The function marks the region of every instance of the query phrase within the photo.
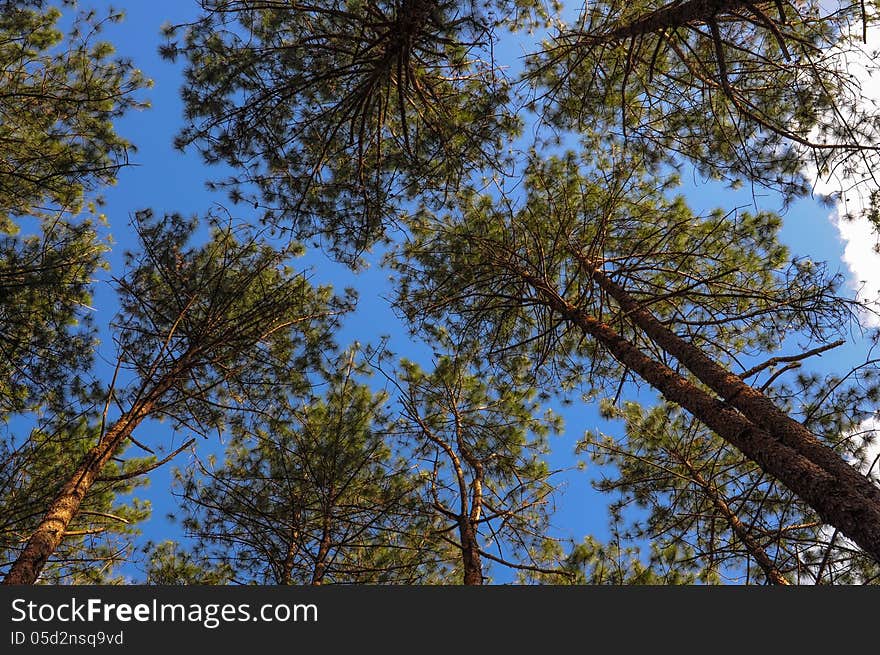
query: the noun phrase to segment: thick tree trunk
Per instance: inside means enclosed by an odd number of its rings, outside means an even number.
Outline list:
[[[839,462],[851,473],[844,477],[833,474],[760,425],[752,422],[730,404],[714,397],[664,364],[649,357],[609,326],[567,302],[544,280],[514,266],[509,267],[536,290],[546,304],[605,347],[612,355],[660,392],[666,399],[681,406],[787,487],[813,508],[824,521],[836,527],[880,563],[880,503],[860,491],[865,480],[838,457]]]
[[[845,461],[833,450],[819,441],[811,431],[779,409],[774,402],[760,391],[745,383],[740,377],[721,366],[699,349],[675,334],[639,305],[622,287],[611,280],[600,270],[593,268],[592,277],[603,291],[613,298],[626,313],[627,319],[640,328],[658,345],[682,364],[701,381],[750,420],[827,472],[856,493],[875,503],[880,503],[880,489]]]
[[[742,0],[688,0],[684,2],[672,2],[630,22],[603,33],[592,33],[584,35],[580,38],[590,44],[604,44],[617,43],[663,30],[679,28],[689,24],[704,23],[713,19],[716,14],[732,14],[747,7],[747,3]]]
[[[459,520],[459,530],[461,546],[463,569],[463,581],[464,585],[483,585],[483,579],[481,559],[478,545],[473,528],[467,516],[461,516]]]
[[[48,560],[64,539],[68,527],[78,512],[83,500],[99,476],[103,468],[116,451],[132,433],[135,428],[151,411],[153,402],[139,402],[133,409],[124,415],[107,430],[100,442],[89,451],[74,473],[62,487],[48,508],[43,518],[28,540],[24,548],[3,580],[3,584],[35,584]]]

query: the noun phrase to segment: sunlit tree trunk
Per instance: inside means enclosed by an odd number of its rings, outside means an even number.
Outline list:
[[[84,499],[100,476],[104,467],[142,421],[154,408],[158,395],[163,391],[157,387],[149,397],[137,403],[108,429],[97,444],[88,452],[78,467],[57,493],[40,522],[29,538],[24,548],[3,580],[3,584],[32,584],[36,582],[46,563],[64,539],[68,527],[76,516]]]

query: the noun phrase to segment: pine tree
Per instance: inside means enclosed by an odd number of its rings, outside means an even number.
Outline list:
[[[3,116],[0,137],[0,232],[15,232],[14,218],[33,214],[35,209],[61,209],[75,214],[82,208],[86,194],[114,181],[119,168],[125,164],[132,144],[115,133],[113,121],[130,109],[145,106],[137,92],[149,84],[129,60],[113,56],[113,46],[98,37],[104,25],[122,20],[122,13],[112,12],[102,18],[89,11],[74,19],[69,33],[66,37],[57,26],[62,12],[40,0],[4,0],[0,14],[0,110]],[[76,2],[65,2],[72,9]]]
[[[597,170],[581,171],[576,158],[535,164],[526,185],[527,196],[520,207],[475,194],[462,194],[457,212],[440,217],[423,215],[424,231],[402,249],[396,265],[401,273],[399,303],[413,321],[435,331],[438,320],[459,339],[488,345],[507,360],[518,354],[536,362],[546,384],[557,386],[576,381],[601,390],[634,375],[683,408],[806,502],[823,520],[839,529],[877,560],[880,556],[880,489],[834,451],[847,447],[844,435],[817,435],[763,393],[731,370],[751,348],[770,349],[797,331],[825,345],[846,320],[849,303],[835,296],[836,281],[813,263],[792,259],[776,239],[777,219],[767,214],[692,215],[681,199],[667,200],[655,192],[665,181],[638,177],[636,161],[617,169],[610,161]]]
[[[63,35],[58,26],[62,13],[39,0],[3,0],[0,18],[0,196],[0,407],[0,416],[42,403],[65,402],[59,395],[65,386],[90,367],[92,342],[89,282],[102,261],[104,246],[99,238],[95,220],[81,220],[78,215],[88,200],[92,215],[96,213],[93,194],[114,181],[117,170],[126,163],[131,144],[115,133],[113,121],[129,110],[144,106],[138,92],[149,84],[129,61],[113,56],[113,46],[99,38],[102,26],[121,20],[121,14],[112,12],[102,19],[92,12],[73,18],[69,34]]]
[[[42,227],[42,233],[22,238],[8,235],[0,237],[0,305],[2,312],[0,352],[0,415],[4,418],[39,407],[63,408],[70,394],[80,394],[88,384],[83,375],[91,366],[96,335],[90,308],[93,276],[102,264],[105,249],[91,223],[87,221],[76,223],[62,218],[54,222],[46,220]]]
[[[833,8],[818,2],[687,1],[670,3],[605,1],[585,4],[572,25],[565,24],[561,6],[524,0],[459,3],[419,0],[297,4],[243,0],[210,0],[196,22],[169,29],[165,56],[186,59],[187,124],[178,137],[180,147],[197,146],[208,163],[225,162],[238,172],[218,185],[229,187],[232,197],[263,207],[269,222],[298,236],[323,235],[337,254],[352,260],[389,230],[400,226],[416,200],[438,207],[465,182],[499,184],[516,173],[529,142],[516,141],[525,119],[537,124],[538,143],[579,137],[585,151],[627,150],[654,168],[689,161],[707,176],[772,188],[790,199],[811,192],[810,176],[875,169],[880,149],[880,121],[866,99],[861,80],[848,66],[848,56],[872,61],[852,23],[875,24],[878,16],[862,3],[844,0]],[[547,37],[525,57],[525,70],[514,76],[520,62],[498,58],[507,37],[521,29]]]
[[[0,561],[4,570],[17,558],[23,544],[37,527],[46,508],[92,445],[93,436],[100,426],[100,418],[95,411],[72,412],[50,413],[50,419],[43,421],[16,447],[3,444],[0,471]],[[106,583],[114,580],[115,567],[128,560],[132,554],[131,539],[138,531],[138,523],[148,517],[150,508],[133,494],[146,483],[145,477],[122,475],[123,470],[145,470],[155,463],[154,457],[135,457],[127,453],[126,469],[117,461],[111,461],[65,530],[63,538],[47,562],[39,580],[49,583]]]
[[[127,254],[127,273],[117,280],[121,309],[113,325],[119,350],[117,372],[110,386],[100,423],[92,428],[89,447],[67,479],[58,481],[58,490],[4,578],[5,583],[33,583],[63,540],[90,493],[98,491],[102,480],[120,482],[138,477],[163,462],[127,469],[116,475],[107,466],[130,443],[138,443],[132,433],[147,418],[168,419],[173,425],[202,435],[221,428],[237,412],[260,411],[259,391],[267,386],[301,387],[322,348],[331,342],[329,334],[337,316],[347,308],[348,300],[332,298],[329,288],[314,288],[290,267],[290,252],[280,253],[249,234],[247,228],[205,219],[214,225],[210,239],[202,246],[189,245],[199,221],[170,214],[158,220],[149,212],[141,212],[135,226],[141,241],[141,252]],[[118,416],[111,421],[110,404],[119,408]]]
[[[402,414],[401,436],[405,439],[405,446],[429,483],[424,488],[423,510],[435,516],[437,535],[458,553],[456,568],[464,585],[482,585],[486,577],[486,560],[512,569],[554,575],[554,571],[535,559],[545,549],[555,487],[550,469],[542,457],[547,453],[546,436],[561,429],[560,418],[542,411],[523,368],[509,367],[505,375],[494,376],[478,369],[472,355],[454,351],[437,359],[433,371],[427,373],[414,363],[404,360],[394,378]]]
[[[827,525],[803,501],[674,405],[662,404],[647,411],[631,401],[618,408],[607,402],[605,412],[626,422],[626,432],[621,437],[591,433],[579,446],[601,465],[612,465],[598,486],[614,496],[613,511],[617,524],[626,523],[623,540],[636,544],[647,538],[661,549],[689,550],[688,557],[700,565],[699,578],[706,582],[733,580],[747,583],[800,584],[877,582],[877,563]],[[814,352],[786,358],[792,361],[771,375],[761,386],[779,404],[829,444],[841,440],[847,460],[854,462],[873,480],[877,480],[876,459],[869,456],[875,441],[874,430],[861,427],[873,412],[878,394],[874,362],[855,369],[845,378],[802,373],[789,383],[773,385],[784,371],[791,371]],[[628,522],[621,518],[626,509],[636,509]]]
[[[192,542],[193,559],[227,571],[230,580],[242,584],[414,583],[436,581],[443,576],[443,564],[430,537],[432,525],[420,516],[416,501],[424,483],[403,458],[392,456],[390,420],[386,394],[373,391],[357,379],[368,373],[354,348],[340,356],[316,383],[316,395],[275,394],[271,412],[255,415],[251,421],[237,425],[222,462],[208,461],[178,473],[178,490],[185,512],[184,526]],[[154,559],[152,569],[164,570],[166,558]]]
[[[843,379],[791,376],[795,363],[839,345],[860,306],[839,296],[840,279],[815,262],[791,256],[778,240],[779,217],[769,212],[717,211],[697,217],[678,196],[669,171],[690,163],[709,176],[774,188],[786,201],[808,192],[810,168],[822,175],[875,167],[880,126],[845,58],[860,49],[849,23],[877,21],[863,3],[703,1],[586,4],[575,26],[561,23],[561,8],[527,0],[461,3],[415,0],[304,4],[268,0],[204,0],[200,19],[169,31],[164,55],[186,59],[186,122],[177,142],[237,171],[218,183],[292,241],[281,250],[239,225],[207,218],[209,241],[191,246],[199,221],[140,214],[135,224],[142,246],[118,281],[122,309],[113,324],[119,366],[108,386],[87,379],[95,334],[83,311],[102,251],[92,224],[71,219],[124,162],[130,145],[114,133],[112,120],[136,105],[140,74],[81,28],[102,23],[83,16],[66,43],[54,27],[59,15],[40,0],[6,1],[0,19],[0,59],[3,63],[0,179],[2,348],[0,412],[49,415],[29,435],[3,441],[0,544],[11,581],[100,579],[121,556],[110,545],[147,511],[136,502],[119,508],[115,499],[172,456],[122,460],[138,426],[153,417],[198,435],[229,430],[235,437],[222,465],[209,464],[180,478],[197,547],[191,554],[168,542],[147,548],[150,581],[442,581],[453,567],[467,583],[483,583],[486,559],[515,566],[524,580],[629,583],[715,582],[727,576],[779,583],[875,580],[880,553],[880,496],[859,430],[878,396],[873,359]],[[290,260],[304,237],[321,242],[353,266],[377,242],[391,247],[399,310],[439,352],[431,373],[405,361],[391,374],[403,411],[393,455],[383,399],[332,366],[325,395],[310,391],[339,315],[352,305],[294,274]],[[583,444],[601,464],[618,469],[601,487],[616,494],[610,542],[587,539],[567,552],[546,537],[548,472],[541,458],[550,420],[540,416],[532,389],[607,398],[606,414],[624,418],[626,434]],[[526,27],[546,34],[516,77],[495,57],[503,33]],[[644,382],[662,395],[661,405],[645,411],[625,397]],[[23,215],[40,221],[35,237],[12,234]],[[525,119],[537,125],[534,142],[519,141]],[[559,155],[558,144],[576,141],[583,156]],[[398,455],[424,467],[420,476],[401,466]],[[795,343],[800,353],[767,357]]]
[[[789,199],[809,191],[806,168],[849,170],[876,155],[878,118],[863,108],[860,84],[845,68],[843,52],[858,48],[848,26],[853,17],[875,20],[860,4],[847,2],[829,13],[817,3],[693,2],[666,4],[604,2],[584,7],[574,28],[553,21],[549,40],[530,58],[521,83],[534,89],[533,108],[558,138],[578,133],[592,179],[584,180],[570,159],[529,164],[522,199],[504,192],[505,162],[460,151],[421,149],[436,132],[420,89],[455,48],[489,64],[482,85],[494,92],[497,66],[492,55],[495,31],[528,6],[522,3],[496,3],[502,18],[495,21],[481,5],[355,3],[338,10],[231,2],[209,3],[204,18],[167,55],[185,54],[190,65],[186,99],[192,119],[180,144],[198,143],[209,161],[225,161],[243,169],[241,181],[256,182],[270,213],[275,206],[292,210],[294,231],[329,235],[334,246],[363,248],[381,237],[385,225],[401,224],[408,238],[397,259],[400,305],[414,325],[434,337],[444,330],[509,362],[516,353],[531,359],[547,385],[622,389],[632,377],[646,381],[796,493],[819,515],[880,558],[880,492],[827,443],[793,418],[775,400],[734,373],[742,356],[759,356],[797,333],[821,350],[852,310],[836,293],[838,281],[807,260],[791,259],[775,238],[780,219],[770,214],[730,212],[695,218],[680,199],[668,198],[672,184],[659,173],[688,160],[707,175],[772,187]],[[433,98],[455,131],[470,135],[473,147],[516,136],[515,120],[507,129],[468,133],[459,116],[480,127],[487,125],[459,108],[478,105],[470,89],[453,73],[445,94]],[[515,116],[517,92],[506,84],[485,115]],[[425,153],[462,173],[424,178]],[[481,197],[475,190],[481,173],[496,187]],[[464,39],[461,25],[487,36],[481,43]],[[358,218],[355,226],[338,223],[333,214]],[[444,44],[429,56],[423,56],[427,42]],[[382,176],[382,162],[393,165],[393,176]],[[215,37],[220,24],[236,27]],[[296,18],[304,33],[289,30]]]
[[[417,0],[298,4],[244,0],[203,1],[204,14],[196,23],[169,29],[164,54],[170,58],[185,57],[187,123],[177,139],[180,147],[195,145],[208,163],[227,162],[237,170],[233,177],[217,184],[230,188],[233,200],[245,199],[266,210],[267,221],[300,237],[320,235],[337,254],[350,261],[382,237],[413,197],[441,201],[475,170],[501,167],[507,140],[516,135],[522,122],[508,109],[512,86],[491,51],[496,31],[533,23],[544,14],[542,3],[531,1],[458,3]]]
[[[101,29],[123,17],[117,12],[83,12],[63,21],[70,27],[66,34],[61,31],[62,11],[39,0],[3,0],[0,17],[0,265],[0,413],[4,426],[0,441],[0,505],[3,515],[0,540],[2,569],[14,560],[62,480],[71,474],[87,448],[88,434],[97,430],[100,389],[91,376],[96,340],[91,298],[93,278],[103,262],[106,246],[99,237],[98,194],[103,186],[113,183],[133,146],[114,130],[114,121],[128,111],[145,106],[138,93],[149,84],[128,60],[115,56],[111,45],[101,39]],[[105,581],[128,552],[127,538],[149,509],[134,498],[121,504],[116,495],[130,493],[141,481],[122,480],[101,484],[83,505],[83,511],[67,529],[64,541],[53,556],[42,578],[47,581]],[[75,9],[76,2],[65,2],[65,11]],[[135,458],[132,462],[146,465],[146,460]]]
[[[557,128],[582,134],[586,148],[603,147],[599,142],[622,144],[657,162],[669,161],[672,153],[695,164],[702,174],[736,183],[751,182],[780,191],[787,197],[806,195],[813,188],[810,177],[834,172],[845,177],[857,170],[876,166],[880,149],[880,121],[867,98],[864,83],[850,69],[851,59],[872,58],[863,44],[863,30],[852,27],[876,23],[877,15],[858,2],[754,2],[738,0],[687,0],[683,2],[623,2],[612,0],[585,4],[576,24],[559,28],[529,62],[527,76],[535,86],[541,117]]]

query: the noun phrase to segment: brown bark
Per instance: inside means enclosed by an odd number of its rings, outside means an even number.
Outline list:
[[[447,456],[455,472],[459,494],[459,509],[457,515],[450,513],[457,521],[459,528],[459,547],[461,551],[464,585],[482,585],[484,580],[482,572],[481,558],[479,545],[474,527],[479,519],[482,508],[482,490],[483,468],[478,459],[470,452],[465,442],[460,416],[455,408],[455,402],[450,402],[451,408],[455,418],[456,430],[456,443],[466,461],[474,469],[474,474],[471,503],[469,508],[468,487],[465,473],[461,460],[449,443],[436,435],[414,410],[411,414],[418,424],[427,438],[441,448]]]
[[[322,532],[312,576],[311,584],[317,586],[322,585],[325,577],[328,564],[328,558],[331,546],[330,515],[326,514],[323,521]]]
[[[483,578],[480,551],[473,527],[468,516],[464,515],[459,518],[459,533],[461,546],[463,569],[463,581],[464,585],[483,585]]]
[[[710,484],[692,464],[689,460],[677,453],[673,453],[674,457],[686,467],[694,482],[702,488],[716,509],[725,519],[733,532],[757,563],[764,573],[768,581],[776,585],[790,585],[788,581],[775,565],[767,552],[750,533],[747,527],[730,507],[726,500],[714,485]]]
[[[299,551],[300,542],[299,525],[299,514],[294,512],[293,520],[293,524],[288,535],[289,540],[285,558],[282,564],[282,571],[281,578],[279,582],[283,585],[290,585],[292,582],[292,572],[296,557]]]
[[[470,510],[466,502],[461,502],[461,514],[459,518],[459,529],[462,553],[463,571],[463,581],[465,585],[483,585],[483,578],[480,551],[476,530],[482,511],[483,497],[483,483],[484,469],[482,463],[471,451],[467,444],[461,417],[453,401],[450,407],[455,419],[456,433],[456,441],[459,451],[472,470]],[[459,459],[455,458],[454,462],[459,480],[464,481],[465,477]],[[467,488],[463,483],[460,489],[463,501],[467,498]]]
[[[601,271],[594,267],[590,271],[593,279],[626,313],[627,318],[641,329],[658,345],[682,364],[702,382],[756,425],[766,430],[779,440],[837,479],[850,490],[851,494],[859,494],[873,503],[880,503],[880,489],[845,461],[833,450],[819,441],[811,431],[779,409],[772,400],[760,391],[745,383],[740,377],[721,366],[699,349],[675,334],[639,305],[622,287],[611,280]]]
[[[3,580],[3,584],[35,584],[48,560],[64,539],[68,527],[77,514],[85,497],[99,476],[101,471],[116,451],[132,433],[137,426],[152,410],[155,402],[151,400],[139,402],[110,427],[99,441],[86,455],[74,473],[62,487],[49,506],[44,516],[28,540],[24,548]]]
[[[646,15],[603,33],[585,35],[581,38],[588,43],[617,43],[664,30],[678,28],[689,24],[709,22],[716,14],[727,13],[735,13],[754,4],[739,0],[689,0],[685,2],[672,2]]]
[[[787,487],[813,508],[824,521],[838,528],[876,560],[880,562],[880,503],[860,492],[861,483],[854,485],[851,478],[861,476],[849,466],[851,475],[844,479],[827,471],[765,428],[751,421],[729,404],[714,397],[664,364],[649,357],[610,326],[585,313],[562,298],[546,281],[512,265],[507,265],[538,293],[547,305],[604,346],[612,355],[660,392],[666,399],[681,406]]]

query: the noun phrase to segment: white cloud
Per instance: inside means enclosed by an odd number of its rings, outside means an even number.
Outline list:
[[[868,169],[880,170],[876,165],[877,157],[875,153],[860,165],[860,170],[844,178],[832,176],[815,180],[816,192],[826,194],[845,190],[829,218],[836,227],[844,245],[843,260],[850,272],[850,281],[852,288],[858,291],[860,299],[875,306],[880,312],[880,255],[875,249],[879,237],[866,219],[859,218],[860,212],[868,206],[868,195],[872,187],[871,182],[872,172]],[[880,27],[876,23],[868,29],[868,41],[859,50],[841,55],[848,68],[858,76],[862,83],[863,107],[880,111],[880,83],[876,71],[878,61],[876,51],[880,42]],[[869,325],[880,326],[880,316],[868,312],[863,320]],[[858,23],[854,28],[860,37],[862,26]],[[856,216],[853,221],[843,217],[847,215]],[[868,182],[859,184],[859,180]]]
[[[878,238],[873,227],[864,219],[847,220],[842,217],[845,212],[839,205],[830,218],[837,229],[845,245],[842,257],[851,274],[851,285],[860,292],[860,298],[866,301],[875,301],[880,295],[880,256],[874,248]],[[871,315],[872,324],[880,324],[880,317]]]

